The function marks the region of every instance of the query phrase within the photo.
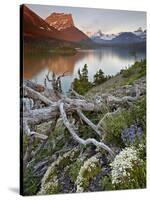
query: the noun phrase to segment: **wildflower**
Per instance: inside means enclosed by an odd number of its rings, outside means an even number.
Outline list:
[[[111,164],[112,171],[111,172],[112,180],[112,184],[116,185],[116,184],[120,183],[124,183],[124,181],[131,183],[129,182],[135,180],[130,179],[132,172],[134,168],[140,166],[140,162],[141,163],[144,161],[140,159],[139,160],[138,154],[138,150],[135,149],[135,147],[127,147],[117,155],[114,160]]]
[[[85,161],[83,166],[82,166],[80,170],[77,178],[75,184],[76,182],[77,188],[77,192],[82,192],[86,189],[84,188],[87,187],[91,178],[97,174],[97,172],[98,172],[100,171],[96,168],[99,168],[98,164],[99,162],[98,158],[95,157],[97,156],[94,156]]]
[[[132,125],[128,128],[124,129],[121,134],[121,137],[123,141],[126,145],[128,144],[132,144],[134,143],[136,139],[140,140],[142,136],[143,132],[142,128],[137,125],[138,124],[134,124]]]

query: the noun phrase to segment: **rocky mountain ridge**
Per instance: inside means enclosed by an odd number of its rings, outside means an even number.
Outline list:
[[[75,42],[79,42],[83,40],[87,40],[91,41],[87,35],[85,34],[74,25],[73,19],[71,14],[57,13],[53,13],[44,20],[34,12],[25,5],[23,7],[23,19],[24,33],[24,37],[32,38],[36,38],[45,39],[45,38],[50,39],[55,39],[64,41]]]
[[[126,44],[132,43],[136,43],[145,42],[146,40],[146,30],[142,30],[142,28],[138,28],[138,29],[132,32],[120,32],[116,34],[106,34],[104,33],[100,30],[99,29],[96,33],[92,34],[91,34],[90,38],[95,42],[101,44],[116,44],[121,43],[119,44],[123,43],[121,44],[128,43]]]
[[[55,12],[53,13],[46,18],[45,21],[51,26],[52,26],[58,30],[60,30],[68,28],[74,26],[74,24],[73,19],[71,14],[59,13],[55,13]]]

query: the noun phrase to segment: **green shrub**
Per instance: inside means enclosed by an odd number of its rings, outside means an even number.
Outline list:
[[[94,81],[93,82],[94,86],[95,86],[99,85],[103,83],[107,80],[111,78],[111,76],[105,76],[103,71],[100,69],[99,69],[94,76]]]
[[[79,68],[78,73],[78,78],[75,78],[73,82],[73,87],[75,90],[77,92],[82,95],[83,95],[87,92],[94,86],[95,86],[99,85],[103,83],[112,77],[109,75],[104,75],[104,73],[100,68],[93,77],[93,82],[90,82],[88,79],[88,67],[86,63],[81,71],[80,70]]]
[[[84,95],[88,90],[92,88],[92,84],[88,79],[88,67],[86,63],[81,71],[80,70],[79,68],[78,73],[79,78],[75,78],[73,83],[73,87],[75,90],[77,92],[82,95]]]
[[[99,183],[99,184],[103,191],[115,190],[114,189],[114,187],[112,183],[111,177],[112,176],[108,175],[103,177],[102,178]]]
[[[82,165],[82,161],[79,159],[75,161],[70,167],[69,171],[69,175],[72,181],[75,182],[78,175],[81,167]]]
[[[119,112],[112,116],[114,117],[108,117],[104,122],[104,127],[107,133],[105,137],[105,141],[109,144],[113,144],[119,147],[124,147],[124,145],[121,136],[122,131],[126,128],[131,127],[129,126],[135,123],[135,122],[139,124],[142,129],[144,133],[143,136],[144,134],[143,140],[145,140],[146,124],[146,100],[144,96],[129,108],[120,112]]]
[[[130,123],[131,123],[130,114],[126,111],[121,111],[123,112],[115,113],[117,114],[112,117],[109,117],[105,122],[105,129],[107,133],[105,139],[105,140],[108,144],[112,144],[116,145],[120,147],[124,146],[123,143],[122,139],[121,138],[121,133],[123,129],[127,128]]]
[[[31,167],[24,172],[23,181],[23,190],[24,188],[23,194],[26,195],[35,195],[37,193],[39,185],[40,179],[40,178],[34,176],[32,172],[33,170],[33,168]]]
[[[133,119],[134,120],[141,125],[144,131],[146,131],[146,98],[145,96],[143,97],[135,103],[135,104],[131,109],[131,115]]]
[[[123,68],[120,72],[120,75],[121,73],[123,77],[127,79],[125,80],[124,84],[131,84],[136,80],[144,76],[146,76],[146,60],[140,60],[142,61],[138,61],[134,63],[131,67],[124,69]]]

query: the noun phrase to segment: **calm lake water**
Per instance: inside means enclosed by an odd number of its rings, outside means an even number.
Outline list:
[[[84,64],[88,65],[89,76],[89,80],[93,81],[93,76],[97,70],[102,69],[106,75],[114,75],[120,71],[121,69],[129,66],[133,64],[134,62],[145,58],[146,54],[144,49],[140,49],[136,50],[124,48],[112,48],[106,47],[96,50],[82,50],[78,52],[74,56],[48,55],[38,55],[34,54],[34,56],[25,55],[24,62],[24,79],[32,80],[37,83],[44,84],[45,75],[49,72],[51,77],[52,72],[58,75],[63,74],[63,72],[67,72],[67,76],[62,78],[62,85],[64,93],[70,89],[70,85],[73,80],[77,75],[78,70],[83,68]]]

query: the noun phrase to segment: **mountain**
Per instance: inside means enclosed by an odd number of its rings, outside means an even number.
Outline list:
[[[113,43],[117,43],[122,44],[120,43],[125,44],[138,43],[143,41],[141,37],[138,36],[131,32],[123,32],[121,33],[110,41]]]
[[[23,5],[23,29],[24,37],[31,38],[53,38],[62,40],[64,38],[63,34],[58,31],[58,30],[51,26],[40,17],[27,7],[28,6]]]
[[[140,27],[139,29],[133,32],[121,32],[117,34],[106,34],[102,33],[102,31],[100,30],[95,33],[91,36],[91,38],[93,41],[93,42],[104,45],[129,45],[145,43],[146,39],[146,31],[143,31]]]
[[[140,37],[144,40],[146,40],[146,30],[143,31],[141,27],[140,27],[132,33],[134,33],[134,34]]]
[[[55,12],[53,13],[45,19],[46,22],[51,26],[52,26],[58,30],[61,30],[74,26],[74,24],[73,19],[71,14],[59,13],[55,13]]]
[[[75,42],[86,41],[91,41],[88,36],[76,27],[75,27],[73,19],[71,14],[59,13],[55,13],[55,12],[53,13],[44,20],[49,24],[49,25],[53,27],[59,31],[63,34],[64,34],[67,40]]]
[[[105,34],[100,30],[99,30],[90,37],[94,40],[100,39],[103,40],[111,40],[117,36],[117,34]]]
[[[25,52],[30,53],[37,51],[38,52],[49,52],[50,50],[55,52],[64,51],[64,47],[66,47],[67,51],[66,52],[70,53],[75,52],[75,48],[91,48],[93,44],[92,40],[85,34],[77,28],[75,27],[72,16],[71,14],[53,13],[45,20],[43,19],[25,5],[24,4],[21,8],[22,19],[23,29],[24,48]]]
[[[25,5],[23,5],[23,30],[24,38],[27,39],[36,39],[47,40],[52,43],[52,40],[57,40],[65,42],[80,42],[82,41],[91,42],[91,39],[85,34],[77,28],[74,25],[73,19],[71,14],[57,13],[53,13],[48,17],[44,20]]]

